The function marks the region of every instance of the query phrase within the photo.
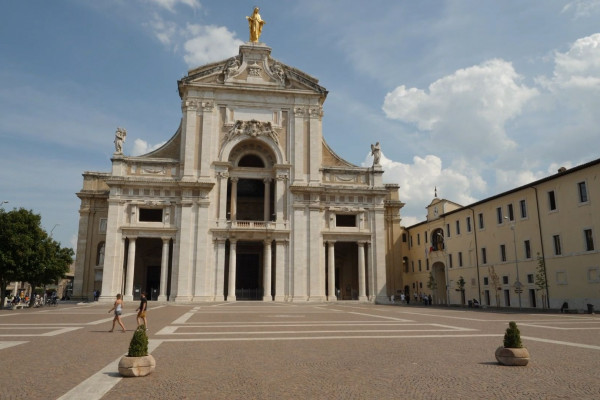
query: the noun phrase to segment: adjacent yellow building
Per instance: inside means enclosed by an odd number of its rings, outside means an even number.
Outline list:
[[[431,294],[434,304],[466,304],[476,302],[482,305],[519,308],[560,308],[566,301],[571,309],[589,310],[588,304],[600,306],[600,255],[597,235],[600,230],[600,159],[569,169],[562,168],[554,175],[463,207],[446,199],[435,198],[427,207],[427,220],[402,229],[400,246],[402,257],[401,279],[403,287],[395,289],[394,295],[402,291],[413,299]]]

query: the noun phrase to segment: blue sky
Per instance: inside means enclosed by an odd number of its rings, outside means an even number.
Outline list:
[[[272,57],[316,77],[330,91],[324,106],[323,131],[325,139],[340,156],[357,165],[370,165],[370,143],[381,141],[385,181],[399,183],[404,226],[421,220],[437,186],[439,196],[464,205],[552,174],[561,166],[571,167],[600,157],[600,0],[452,0],[341,1],[313,0],[294,1],[112,0],[32,0],[5,2],[0,19],[0,201],[9,201],[3,208],[25,207],[41,214],[44,227],[65,246],[74,245],[78,227],[78,197],[84,171],[109,171],[116,127],[128,129],[124,154],[139,155],[167,141],[178,127],[181,114],[176,82],[191,68],[237,55],[239,44],[248,40],[246,17],[257,3],[262,17],[267,23],[260,40],[272,48]]]

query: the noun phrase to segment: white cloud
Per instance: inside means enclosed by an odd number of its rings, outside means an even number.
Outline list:
[[[538,83],[552,91],[562,90],[560,89],[573,90],[585,89],[596,91],[600,91],[600,33],[578,39],[574,43],[566,53],[555,52],[555,67],[553,77],[549,79],[544,77],[537,78]]]
[[[170,21],[166,21],[159,15],[155,13],[153,20],[148,24],[154,32],[155,36],[157,37],[160,42],[167,46],[171,45],[176,37],[177,33],[177,26],[174,22]]]
[[[184,46],[185,54],[184,59],[188,66],[193,67],[204,64],[217,61],[231,57],[232,54],[237,54],[239,46],[244,42],[234,37],[235,33],[229,31],[226,27],[213,25],[203,26],[191,24],[186,29],[188,35],[193,36],[185,42]]]
[[[563,7],[562,12],[563,13],[574,11],[573,12],[575,19],[580,18],[589,17],[598,12],[600,12],[600,0],[573,0],[568,3]]]
[[[388,159],[382,152],[380,163],[384,171],[383,179],[387,183],[395,183],[400,185],[399,193],[401,201],[405,202],[406,206],[401,210],[404,225],[408,225],[425,220],[425,207],[434,197],[436,187],[437,189],[438,197],[448,199],[462,205],[467,205],[477,200],[472,196],[471,192],[485,190],[485,181],[473,170],[466,170],[467,174],[456,168],[443,168],[441,159],[434,155],[428,155],[423,158],[417,156],[413,157],[412,164],[406,164]],[[372,165],[372,156],[368,155],[362,165],[367,166]],[[467,168],[458,164],[458,168]]]
[[[149,143],[141,139],[135,139],[134,141],[133,148],[131,154],[133,156],[137,156],[141,155],[146,154],[157,149],[166,143],[165,141],[159,143],[154,145],[150,145]]]
[[[149,0],[150,2],[155,4],[159,6],[172,12],[175,12],[175,7],[179,4],[187,5],[193,9],[198,9],[202,6],[198,0]]]
[[[522,78],[516,72],[511,63],[497,58],[478,65],[456,71],[451,75],[439,79],[430,85],[427,92],[417,88],[406,88],[403,84],[385,96],[383,110],[389,118],[415,124],[422,131],[429,131],[433,144],[474,157],[493,155],[516,147],[516,143],[506,134],[505,124],[522,113],[524,107],[530,100],[538,95],[538,91],[520,83]]]

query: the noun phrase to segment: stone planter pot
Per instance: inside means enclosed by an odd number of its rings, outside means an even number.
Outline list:
[[[502,346],[498,347],[495,353],[495,357],[500,364],[508,366],[525,366],[529,363],[530,356],[526,348],[506,348]]]
[[[146,355],[148,356],[136,357],[123,356],[120,361],[118,366],[119,374],[124,377],[139,377],[148,375],[154,371],[156,364],[154,357],[151,355]]]

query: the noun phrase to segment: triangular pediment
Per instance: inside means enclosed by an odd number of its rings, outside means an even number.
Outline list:
[[[282,90],[298,90],[315,92],[322,96],[327,96],[327,90],[318,84],[318,79],[295,68],[287,65],[270,56],[271,48],[261,43],[247,43],[240,46],[239,54],[228,59],[202,66],[188,71],[188,75],[179,81],[181,95],[182,85],[212,85],[237,86],[258,86]]]

